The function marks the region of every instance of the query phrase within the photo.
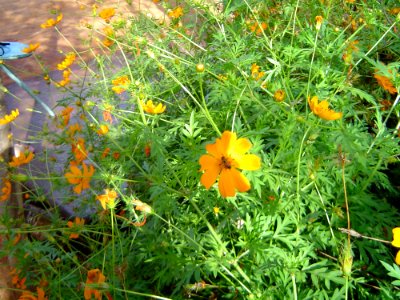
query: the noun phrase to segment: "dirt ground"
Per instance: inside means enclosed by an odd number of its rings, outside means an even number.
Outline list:
[[[6,61],[7,65],[12,67],[16,74],[23,79],[43,74],[43,71],[38,61],[51,71],[55,69],[57,64],[63,59],[63,53],[67,53],[75,49],[86,59],[89,55],[89,46],[87,42],[91,31],[85,28],[85,24],[89,24],[95,28],[105,27],[105,23],[101,18],[93,16],[94,5],[98,6],[97,11],[110,7],[116,8],[116,15],[112,20],[128,15],[134,15],[140,13],[151,14],[157,18],[165,18],[165,13],[161,9],[160,5],[155,4],[152,0],[106,0],[102,1],[88,0],[31,0],[27,1],[19,0],[0,0],[1,13],[0,24],[1,32],[0,41],[16,41],[24,43],[40,43],[40,47],[35,52],[37,60],[33,57],[25,58],[14,61]],[[50,18],[55,18],[57,12],[63,13],[63,19],[57,26],[61,34],[53,28],[42,29],[40,25]],[[0,74],[5,86],[11,82],[6,75]]]

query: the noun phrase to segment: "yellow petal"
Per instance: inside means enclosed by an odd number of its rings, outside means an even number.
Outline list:
[[[231,171],[235,169],[223,169],[220,176],[219,181],[219,185],[218,183],[220,193],[222,197],[226,198],[227,197],[231,197],[235,196],[236,193],[235,189],[234,174],[233,176]]]
[[[244,138],[239,138],[235,143],[234,147],[234,151],[235,153],[243,155],[244,154],[248,151],[249,151],[252,146],[251,142],[248,139]]]
[[[400,248],[400,227],[397,227],[392,230],[393,235],[393,239],[392,244],[394,247]]]
[[[249,155],[244,155],[240,157],[241,158],[237,160],[238,166],[239,169],[246,170],[258,170],[261,166],[261,160],[257,155],[251,154],[247,154]]]
[[[397,265],[400,265],[400,251],[398,251],[396,255],[395,261]]]

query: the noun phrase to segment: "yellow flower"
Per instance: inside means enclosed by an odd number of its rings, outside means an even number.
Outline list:
[[[251,74],[254,79],[254,80],[258,81],[262,77],[264,76],[265,72],[259,72],[260,66],[259,66],[255,63],[253,63],[251,67]]]
[[[67,226],[70,228],[79,228],[80,231],[86,221],[82,218],[76,217],[75,218],[74,222],[70,221],[67,222]],[[77,239],[79,237],[79,233],[74,232],[70,234],[69,238],[72,239]]]
[[[58,82],[56,82],[56,85],[59,87],[63,87],[70,83],[70,78],[71,70],[69,69],[67,69],[63,71],[63,80],[62,80]]]
[[[69,183],[77,185],[73,188],[73,189],[75,193],[79,194],[83,191],[82,190],[90,188],[90,180],[94,173],[94,169],[93,165],[89,165],[89,170],[88,167],[84,162],[83,164],[82,162],[83,170],[79,169],[76,165],[70,165],[70,168],[71,172],[69,172],[64,175]]]
[[[217,216],[220,214],[220,208],[219,207],[215,207],[214,206],[213,211],[216,217]]]
[[[74,53],[68,53],[65,57],[63,61],[59,64],[57,65],[57,69],[60,70],[64,70],[68,68],[68,67],[72,65],[76,58],[76,54]]]
[[[106,125],[100,125],[100,127],[97,131],[98,134],[100,135],[104,135],[108,133],[109,131],[109,127]]]
[[[34,44],[29,44],[29,46],[23,49],[22,48],[22,52],[26,53],[30,53],[36,50],[40,45],[40,43],[36,43]]]
[[[400,248],[400,227],[395,227],[397,228],[392,229],[393,237],[392,246],[399,248]]]
[[[183,17],[183,10],[181,6],[177,6],[177,7],[172,10],[171,9],[168,13],[168,16],[174,19],[177,19],[181,17],[182,15]]]
[[[103,28],[103,31],[106,37],[105,38],[102,42],[104,46],[109,47],[114,44],[114,41],[110,38],[113,38],[114,32],[113,28],[109,26]]]
[[[114,207],[114,202],[117,197],[117,193],[113,190],[105,189],[105,194],[99,195],[95,198],[98,200],[99,200],[104,210],[106,210],[107,205]]]
[[[161,103],[160,103],[157,105],[154,104],[152,100],[148,100],[145,104],[143,101],[140,101],[140,103],[144,111],[150,114],[159,114],[163,113],[166,109],[166,106]]]
[[[120,94],[126,90],[126,86],[130,84],[130,81],[127,75],[123,75],[125,76],[121,76],[113,80],[112,81],[113,86],[112,89],[115,93]],[[124,87],[121,87],[122,86]]]
[[[323,21],[323,17],[321,16],[316,16],[315,18],[316,24],[316,26],[315,24],[317,30],[319,31],[321,27]]]
[[[14,110],[13,109],[9,115],[5,115],[4,117],[0,119],[0,125],[4,125],[9,123],[15,120],[19,115],[19,110],[17,109]]]
[[[387,91],[391,94],[395,94],[397,93],[397,89],[396,89],[391,81],[388,77],[375,73],[374,76],[378,83],[383,89]]]
[[[12,162],[9,163],[9,166],[13,167],[17,167],[22,165],[27,164],[34,158],[34,154],[32,152],[28,151],[29,152],[21,152],[19,156],[18,157],[14,156],[13,155]]]
[[[105,22],[109,23],[111,18],[115,15],[115,9],[113,8],[105,8],[99,12],[99,17],[101,17]]]
[[[282,102],[285,98],[285,92],[283,90],[279,89],[275,91],[274,95],[274,99],[278,102]]]
[[[0,201],[6,201],[9,197],[11,194],[12,189],[10,181],[4,178],[3,179],[3,187],[1,189]]]
[[[96,300],[100,300],[102,299],[102,295],[100,291],[94,288],[91,288],[91,284],[99,285],[105,282],[106,278],[99,269],[93,269],[88,271],[86,283],[84,291],[84,296],[85,300],[91,300],[93,295]]]
[[[248,139],[242,138],[237,139],[236,133],[225,131],[220,138],[217,138],[215,144],[208,144],[206,147],[208,154],[200,156],[199,163],[201,166],[200,171],[205,171],[202,175],[200,181],[203,186],[208,189],[219,179],[218,185],[220,193],[222,197],[234,197],[237,189],[240,192],[245,192],[249,190],[251,186],[247,178],[239,171],[236,169],[249,170],[258,170],[261,166],[261,161],[259,157],[253,154],[244,154],[249,151],[252,145]]]
[[[41,24],[41,27],[44,28],[48,28],[53,27],[59,23],[61,21],[63,17],[64,16],[60,13],[57,17],[56,19],[48,19],[45,23]]]
[[[342,112],[336,112],[330,109],[329,108],[329,104],[327,100],[322,100],[324,101],[319,102],[317,96],[315,96],[310,99],[309,97],[308,99],[308,103],[310,107],[312,112],[319,117],[326,120],[336,120],[342,118]]]

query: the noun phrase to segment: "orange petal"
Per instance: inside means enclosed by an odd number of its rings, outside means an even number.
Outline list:
[[[205,173],[202,174],[200,181],[203,186],[207,189],[208,189],[214,184],[217,179],[217,178],[220,173],[221,169],[218,167],[210,167],[212,168],[208,168]]]
[[[219,164],[220,160],[218,158],[205,154],[207,155],[202,155],[199,160],[199,165],[200,163],[201,167],[200,171],[204,171],[211,168],[219,168]]]
[[[231,174],[234,169],[223,169],[220,176],[219,181],[219,185],[218,183],[220,193],[222,197],[226,198],[227,197],[232,197],[236,195],[234,177],[235,175]]]
[[[231,172],[235,187],[240,192],[244,192],[248,191],[251,187],[251,186],[248,180],[242,173],[235,169],[232,169]]]
[[[249,155],[244,155],[240,157],[241,158],[237,160],[238,164],[238,168],[244,170],[258,170],[261,166],[261,159],[257,155],[251,154],[247,154]]]

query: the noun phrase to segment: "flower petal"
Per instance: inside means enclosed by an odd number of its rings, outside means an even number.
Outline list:
[[[231,154],[233,155],[236,154],[243,155],[248,151],[251,149],[252,145],[250,141],[248,139],[244,138],[239,138],[235,143],[233,149],[231,149],[235,152]]]
[[[214,184],[217,179],[217,178],[220,173],[220,168],[208,168],[205,173],[202,174],[200,181],[203,186],[207,189],[208,189]]]
[[[244,155],[239,158],[241,159],[236,160],[238,164],[237,168],[244,170],[258,170],[261,166],[261,159],[257,155],[251,154],[247,154],[249,155]]]
[[[235,188],[234,176],[232,173],[233,170],[236,170],[234,169],[223,169],[220,176],[219,181],[219,185],[218,183],[220,193],[222,197],[226,198],[227,197],[231,197],[235,196],[236,193]]]
[[[400,227],[397,227],[392,230],[393,236],[392,246],[399,248],[400,248]]]
[[[251,186],[248,180],[242,173],[235,169],[232,169],[231,171],[231,175],[233,179],[236,189],[240,192],[244,192],[248,191],[251,187]]]

